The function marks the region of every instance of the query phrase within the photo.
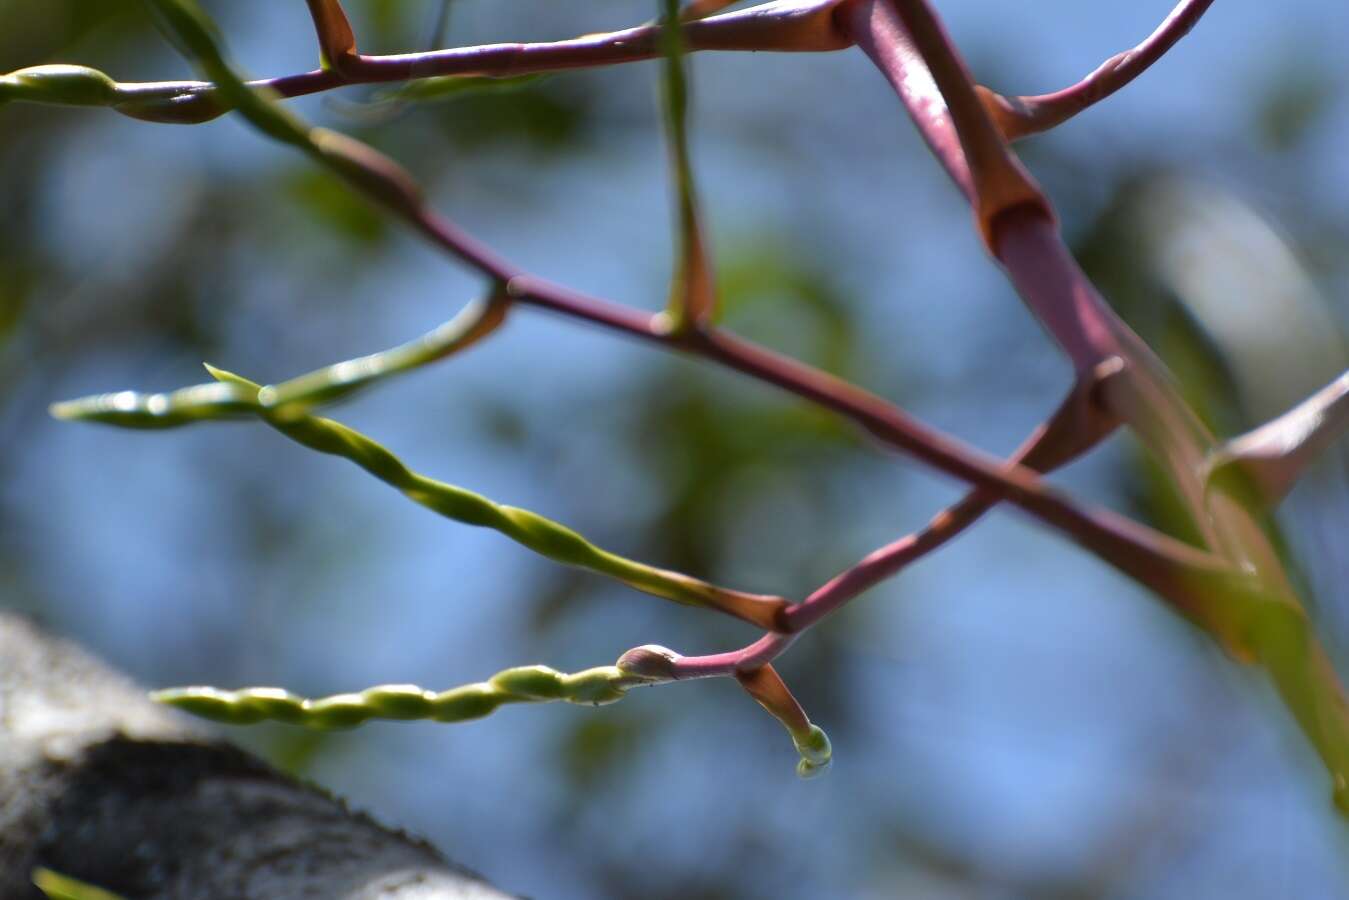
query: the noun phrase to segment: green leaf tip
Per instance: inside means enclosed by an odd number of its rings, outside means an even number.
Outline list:
[[[1332,802],[1337,814],[1344,819],[1349,820],[1349,781],[1344,774],[1336,774],[1334,778],[1334,785],[1332,795]]]
[[[230,371],[219,368],[207,362],[201,363],[210,376],[218,382],[234,385],[260,392],[262,386]]]
[[[44,868],[33,869],[31,877],[33,884],[50,900],[123,900],[120,896],[106,890]]]
[[[815,778],[825,773],[832,764],[832,747],[829,738],[821,728],[812,724],[805,734],[792,736],[794,745],[801,756],[796,768],[797,775],[804,779]]]

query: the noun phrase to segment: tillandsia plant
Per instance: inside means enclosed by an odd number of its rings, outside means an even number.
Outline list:
[[[483,295],[445,325],[409,344],[266,386],[208,365],[213,381],[165,394],[111,393],[55,405],[56,416],[135,428],[162,428],[253,417],[307,448],[342,456],[423,506],[457,522],[490,528],[550,559],[613,578],[643,593],[737,617],[764,630],[762,637],[738,651],[690,657],[654,644],[631,649],[612,664],[566,675],[540,665],[507,669],[482,682],[437,693],[401,684],[309,701],[273,687],[234,691],[195,686],[158,692],[157,700],[236,725],[272,719],[315,727],[350,727],[371,718],[459,721],[484,716],[505,703],[557,701],[599,705],[621,699],[630,689],[706,677],[732,677],[786,728],[800,756],[799,773],[814,774],[830,764],[831,747],[772,666],[776,659],[829,615],[955,537],[995,506],[1009,504],[1142,585],[1240,661],[1262,667],[1326,768],[1338,810],[1349,815],[1349,713],[1342,688],[1266,526],[1267,516],[1315,455],[1349,423],[1348,374],[1292,411],[1243,437],[1219,438],[1191,411],[1163,363],[1098,294],[1063,243],[1053,205],[1011,149],[1014,140],[1055,127],[1129,83],[1175,45],[1207,10],[1213,0],[1183,0],[1151,36],[1066,89],[1038,96],[1007,97],[974,82],[927,0],[779,0],[725,13],[728,2],[658,0],[655,19],[631,29],[548,43],[496,44],[384,56],[363,54],[339,0],[308,0],[322,65],[311,71],[248,82],[232,67],[218,33],[193,0],[148,0],[166,34],[201,72],[202,81],[121,83],[94,69],[71,65],[40,66],[0,76],[0,100],[103,106],[137,119],[190,125],[234,112],[267,137],[295,148],[484,279]],[[730,588],[621,557],[554,521],[414,472],[377,442],[315,411],[412,369],[450,357],[489,337],[518,306],[544,309],[741,373],[847,419],[882,442],[969,486],[969,493],[918,532],[896,539],[800,598],[769,596]],[[687,65],[694,51],[842,51],[851,47],[863,52],[890,83],[935,157],[968,200],[983,244],[1072,365],[1075,377],[1060,405],[1008,460],[996,459],[941,433],[865,389],[746,341],[718,326],[717,288],[689,150]],[[283,99],[358,84],[404,82],[403,97],[452,93],[570,69],[648,60],[660,60],[665,136],[675,203],[675,266],[666,308],[656,314],[578,293],[523,271],[485,247],[428,205],[411,174],[385,155],[344,134],[309,126],[286,109]],[[1181,497],[1193,540],[1183,540],[1061,492],[1043,477],[1090,450],[1121,427],[1132,430]]]

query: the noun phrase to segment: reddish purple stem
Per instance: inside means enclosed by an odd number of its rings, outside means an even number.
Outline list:
[[[252,87],[270,89],[287,98],[322,92],[347,85],[405,81],[436,76],[507,76],[618,64],[652,59],[662,55],[658,43],[659,25],[652,23],[620,31],[553,42],[495,44],[394,55],[352,55],[331,61],[335,67],[251,82]],[[777,0],[754,7],[687,23],[684,27],[686,50],[814,52],[844,49],[852,44],[835,25],[833,11],[844,0]],[[208,82],[188,81],[120,85],[119,91],[131,104],[122,110],[127,114],[162,121],[157,104],[182,109],[178,121],[201,121],[223,111],[209,106],[214,87]]]
[[[1140,75],[1156,62],[1192,29],[1215,0],[1181,0],[1167,17],[1149,37],[1135,47],[1112,56],[1079,82],[1056,92],[1032,96],[1005,97],[985,88],[980,89],[982,98],[1005,136],[1013,139],[1045,131],[1058,125],[1119,90]]]

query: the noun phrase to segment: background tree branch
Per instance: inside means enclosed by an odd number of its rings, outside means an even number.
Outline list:
[[[148,700],[139,687],[69,641],[53,638],[24,618],[0,614],[0,896],[22,900],[42,897],[30,881],[32,869],[42,866],[132,898],[290,898],[307,896],[361,900],[487,900],[509,897],[443,857],[426,842],[382,826],[314,787],[301,783]]]

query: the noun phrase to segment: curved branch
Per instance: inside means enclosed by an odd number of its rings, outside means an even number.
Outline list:
[[[1084,507],[1042,484],[1035,472],[988,456],[928,427],[882,399],[854,385],[724,333],[694,331],[681,335],[668,333],[662,318],[555,288],[542,281],[522,277],[517,270],[428,208],[413,178],[395,162],[362,143],[324,129],[313,129],[238,79],[196,6],[181,0],[157,0],[179,45],[217,83],[226,99],[259,130],[306,153],[446,249],[498,281],[504,281],[513,300],[537,304],[713,360],[843,414],[884,441],[954,477],[995,492],[1172,601],[1188,615],[1206,623],[1220,614],[1210,590],[1215,580],[1238,592],[1246,577],[1221,559],[1110,511]],[[1018,176],[996,131],[967,88],[968,102],[955,104],[956,127],[983,127],[991,150],[973,171],[977,188],[989,185],[994,194]],[[965,78],[957,61],[938,72],[944,81]],[[886,31],[882,38],[904,33],[902,24],[879,18]],[[945,38],[936,26],[926,40],[943,47]],[[902,67],[924,61],[911,53],[896,60]]]
[[[994,229],[983,214],[979,168],[990,160],[1003,172],[1000,157],[1011,159],[1011,150],[982,105],[956,51],[925,0],[861,0],[847,23],[904,99],[916,123],[977,209],[991,250],[1006,267],[1023,298],[1080,368],[1095,354],[1116,353],[1127,364],[1127,377],[1115,379],[1104,393],[1104,405],[1137,432],[1144,444],[1164,461],[1206,545],[1246,578],[1215,576],[1168,591],[1142,557],[1126,558],[1120,568],[1167,600],[1239,658],[1262,663],[1331,775],[1337,806],[1349,815],[1349,705],[1274,547],[1250,513],[1231,497],[1203,490],[1203,464],[1215,441],[1177,393],[1167,370],[1101,299],[1067,251],[1046,198],[1001,210]],[[916,104],[905,94],[909,81],[924,81],[941,95]],[[1177,572],[1182,584],[1196,574]]]
[[[972,81],[962,61],[954,54],[932,52],[950,44],[939,22],[920,4],[882,0],[856,0],[841,9],[844,26],[893,87],[919,128],[922,136],[971,204],[987,247],[996,255],[995,220],[1010,209],[1026,206],[1053,220],[1054,213],[1035,182],[1008,149],[974,93]]]
[[[250,82],[250,88],[267,89],[284,98],[309,95],[351,85],[396,82],[439,76],[482,76],[499,77],[597,67],[654,59],[661,55],[659,24],[651,23],[624,30],[553,42],[492,44],[395,55],[363,55],[356,53],[328,4],[319,4],[325,48],[332,47],[333,59],[325,52],[325,68]],[[844,49],[852,44],[836,25],[833,12],[843,0],[776,0],[752,8],[691,21],[684,26],[687,51],[743,51],[822,52]],[[195,124],[218,117],[229,109],[216,86],[207,81],[117,82],[101,75],[107,87],[101,104],[136,119],[177,124]],[[64,102],[59,97],[15,90],[8,97],[0,90],[0,99]],[[15,78],[27,69],[0,78]]]
[[[570,528],[521,508],[500,504],[473,492],[414,472],[386,448],[364,435],[334,421],[287,408],[266,408],[258,399],[263,387],[233,374],[208,366],[217,383],[186,388],[169,394],[138,394],[130,391],[90,397],[55,405],[51,412],[59,418],[99,422],[131,428],[163,428],[252,414],[295,442],[319,452],[345,458],[416,503],[450,520],[494,530],[536,553],[555,562],[607,575],[637,590],[685,605],[710,607],[765,629],[776,630],[788,603],[784,598],[724,588],[684,574],[641,563],[600,548]]]
[[[927,526],[871,553],[817,589],[801,603],[788,610],[785,619],[787,632],[803,631],[870,588],[891,577],[916,560],[939,548],[975,523],[1000,501],[996,492],[979,487],[933,517]],[[1123,373],[1122,363],[1116,360],[1102,365],[1095,376],[1075,387],[1057,410],[1026,440],[1007,462],[1044,473],[1056,469],[1090,450],[1115,430],[1119,422],[1104,410],[1096,400],[1105,383]]]
[[[976,87],[980,97],[997,126],[1008,140],[1014,140],[1053,128],[1121,89],[1153,65],[1195,26],[1215,0],[1181,0],[1151,35],[1135,47],[1112,56],[1079,82],[1059,91],[1040,95],[1007,97],[983,86]]]
[[[1249,575],[1222,558],[1178,540],[1110,510],[1085,506],[1046,486],[1035,473],[1023,466],[1009,465],[937,432],[866,390],[720,331],[701,336],[698,353],[767,383],[772,384],[849,418],[885,443],[903,451],[942,472],[991,491],[1046,524],[1169,601],[1185,615],[1235,643],[1239,629],[1226,605],[1247,595]]]

